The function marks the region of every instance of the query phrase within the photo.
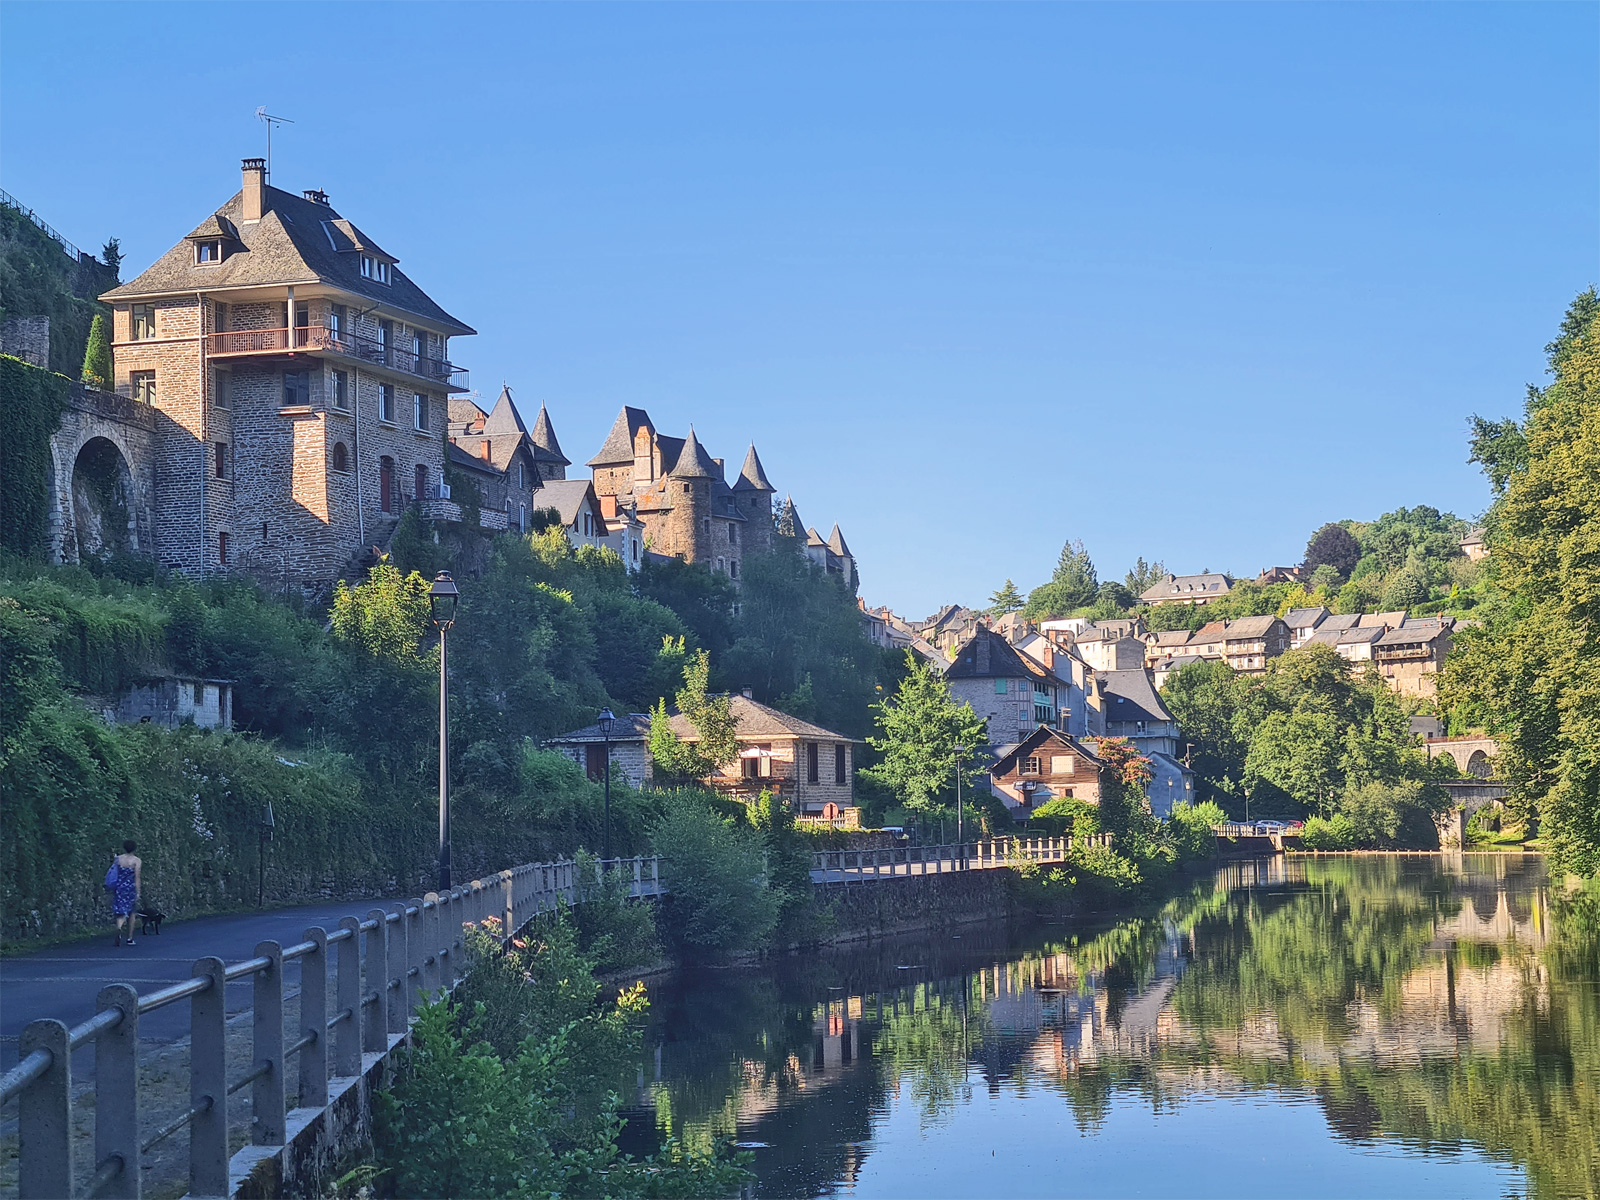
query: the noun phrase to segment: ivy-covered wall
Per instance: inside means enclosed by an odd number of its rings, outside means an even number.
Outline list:
[[[50,441],[66,409],[71,381],[62,375],[40,370],[16,358],[0,354],[0,547],[18,554],[43,556],[47,550],[49,519]]]

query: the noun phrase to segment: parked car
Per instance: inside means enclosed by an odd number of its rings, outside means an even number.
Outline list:
[[[1260,834],[1281,834],[1288,828],[1285,822],[1274,820],[1262,820],[1256,822],[1256,832]]]

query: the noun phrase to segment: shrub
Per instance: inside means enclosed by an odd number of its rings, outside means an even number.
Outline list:
[[[1227,813],[1214,802],[1208,800],[1196,805],[1181,802],[1174,805],[1167,822],[1170,839],[1180,858],[1186,860],[1208,858],[1214,853],[1215,843],[1214,826],[1228,821]]]
[[[764,945],[776,924],[782,897],[769,888],[761,838],[753,829],[725,820],[689,796],[671,801],[655,829],[654,841],[673,886],[664,903],[664,927],[677,950],[687,961],[708,960]]]
[[[1342,814],[1336,814],[1329,818],[1313,816],[1306,820],[1301,835],[1302,846],[1307,849],[1329,851],[1351,849],[1355,843],[1355,832],[1350,820]]]
[[[615,873],[598,876],[599,859],[581,850],[576,857],[576,869],[582,902],[571,909],[570,918],[576,927],[583,950],[597,971],[605,974],[652,962],[660,955],[660,944],[651,903],[631,901],[632,875]]]
[[[108,390],[112,382],[112,358],[108,325],[104,315],[97,313],[93,318],[89,332],[82,366],[81,381],[93,389]]]
[[[1030,828],[1050,837],[1094,835],[1100,832],[1100,817],[1098,809],[1080,798],[1068,797],[1057,797],[1034,809],[1028,820]]]

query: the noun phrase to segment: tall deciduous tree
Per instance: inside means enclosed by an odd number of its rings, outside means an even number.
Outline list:
[[[947,684],[911,652],[907,651],[907,673],[894,696],[875,705],[879,735],[866,738],[869,745],[882,754],[882,762],[861,772],[893,790],[907,809],[924,812],[938,807],[943,793],[954,786],[958,765],[969,780],[974,751],[987,741],[987,723],[966,704],[954,701]]]
[[[1347,528],[1337,523],[1328,523],[1319,528],[1308,541],[1303,567],[1306,572],[1314,572],[1317,567],[1324,565],[1331,566],[1343,576],[1348,576],[1361,558],[1362,550],[1359,541]]]
[[[1515,803],[1537,817],[1556,864],[1571,871],[1600,872],[1600,556],[1600,299],[1591,287],[1571,304],[1558,337],[1546,348],[1553,381],[1542,389],[1530,388],[1523,421],[1514,430],[1503,423],[1493,437],[1485,437],[1482,421],[1472,450],[1500,493],[1486,516],[1490,576],[1505,599],[1489,607],[1484,627],[1462,631],[1441,679],[1441,697],[1467,719],[1484,723],[1500,743],[1499,774],[1511,784]]]
[[[690,742],[680,738],[672,729],[664,700],[659,702],[652,713],[649,749],[657,771],[664,776],[682,780],[699,778],[734,760],[738,756],[737,719],[732,715],[730,696],[709,692],[710,662],[708,653],[702,649],[689,658],[683,669],[683,683],[675,695],[675,706],[694,728],[698,740]]]

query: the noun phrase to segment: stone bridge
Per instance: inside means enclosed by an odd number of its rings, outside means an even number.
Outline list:
[[[1439,826],[1441,845],[1445,847],[1465,847],[1467,822],[1481,809],[1499,803],[1507,793],[1507,787],[1496,779],[1497,744],[1491,737],[1471,738],[1429,738],[1426,743],[1428,757],[1449,756],[1467,778],[1460,780],[1446,781],[1442,784],[1451,794],[1454,804],[1451,811],[1441,818]]]
[[[156,550],[154,520],[158,439],[157,414],[153,407],[124,397],[74,384],[60,425],[51,440],[49,541],[52,560],[69,564],[117,551],[154,555]]]
[[[1430,738],[1426,743],[1428,757],[1450,756],[1463,774],[1485,780],[1495,779],[1495,759],[1499,752],[1496,742],[1488,737],[1471,738]]]

